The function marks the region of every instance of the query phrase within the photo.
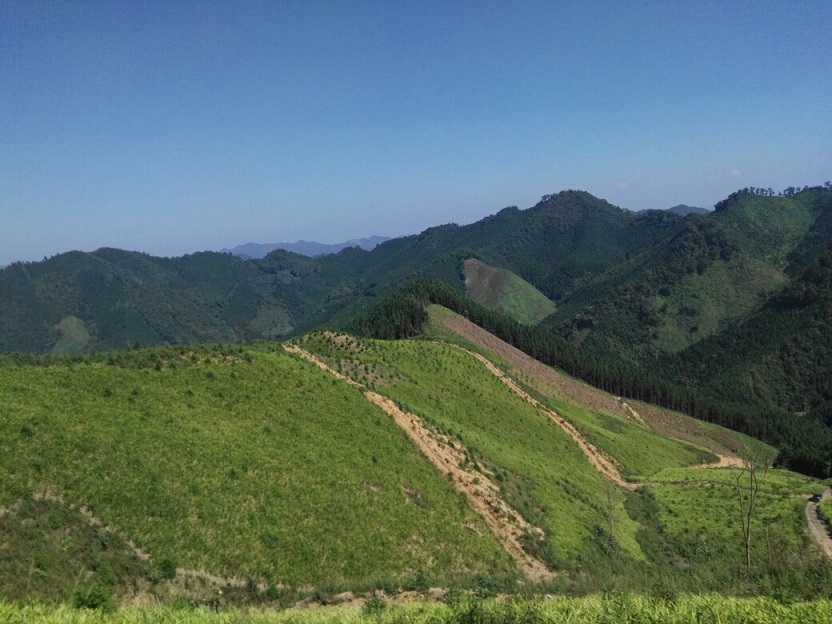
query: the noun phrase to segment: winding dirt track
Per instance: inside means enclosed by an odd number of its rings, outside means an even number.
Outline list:
[[[444,325],[459,336],[496,353],[524,372],[535,375],[543,374],[545,380],[563,394],[573,398],[580,397],[592,409],[610,410],[602,405],[597,405],[601,392],[588,393],[583,391],[581,383],[560,375],[551,375],[548,367],[489,333],[461,316],[455,316],[443,320]],[[543,410],[573,438],[593,465],[609,480],[627,489],[634,489],[640,486],[661,486],[661,483],[637,483],[624,481],[613,463],[583,438],[570,423],[535,400],[516,385],[509,377],[481,355],[459,347],[479,360],[513,390]],[[832,559],[832,536],[829,529],[818,513],[818,503],[809,502],[805,508],[805,513],[810,536],[818,545],[827,558]],[[708,445],[719,459],[715,462],[700,465],[695,468],[744,468],[744,462],[739,456],[724,454],[719,447]],[[643,419],[623,402],[615,402],[618,406],[623,408],[628,416],[648,426]],[[823,499],[832,496],[832,488],[825,488]],[[663,434],[672,436],[676,432],[658,431]],[[713,485],[713,482],[703,481],[699,485]],[[702,444],[701,440],[690,440]]]
[[[458,491],[465,493],[473,509],[482,516],[494,535],[528,578],[538,580],[553,576],[542,562],[529,556],[521,547],[520,537],[531,530],[542,535],[540,528],[531,526],[502,500],[498,486],[483,473],[463,468],[465,457],[464,449],[456,441],[429,429],[417,416],[403,411],[387,398],[367,389],[352,379],[334,370],[314,355],[296,345],[284,344],[285,349],[313,363],[322,369],[362,391],[366,398],[389,414],[424,454],[451,482]],[[518,386],[516,382],[481,354],[456,346],[460,350],[480,361],[487,369],[515,393],[540,410],[573,439],[595,469],[609,481],[620,487],[631,491],[641,486],[662,485],[657,483],[627,481],[623,478],[614,462],[583,437],[573,424],[534,398]],[[742,467],[741,458],[718,453],[719,461],[699,466],[706,468]]]
[[[637,411],[619,397],[589,385],[542,363],[483,329],[462,316],[455,315],[442,320],[442,325],[465,340],[496,354],[517,370],[521,378],[526,375],[544,384],[553,391],[555,396],[593,411],[607,413],[636,421],[663,435],[687,441],[709,449],[715,454],[729,456],[737,453],[736,442],[730,435],[714,435],[704,436],[699,428],[691,424],[690,419],[648,404],[640,403]]]
[[[515,561],[518,567],[529,580],[538,581],[553,578],[556,574],[549,570],[543,562],[531,556],[522,548],[521,536],[531,533],[543,538],[543,531],[529,523],[502,499],[499,487],[491,479],[488,470],[478,471],[468,465],[463,446],[450,437],[428,428],[420,418],[402,410],[389,399],[367,389],[355,381],[334,370],[317,357],[295,345],[284,344],[284,349],[307,360],[332,375],[361,390],[366,398],[386,412],[407,435],[419,449],[449,481],[456,490],[466,495],[469,505],[481,516],[492,533],[504,549]]]
[[[808,502],[805,508],[805,513],[809,528],[810,535],[828,558],[832,559],[832,538],[825,522],[820,517],[818,508],[820,503]],[[829,498],[832,494],[831,488],[826,488],[823,493],[822,500]]]

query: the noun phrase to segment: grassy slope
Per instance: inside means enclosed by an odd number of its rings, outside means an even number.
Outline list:
[[[529,325],[536,324],[555,311],[555,304],[533,286],[512,272],[494,267],[475,259],[466,259],[464,263],[466,282],[466,294],[479,303],[486,306],[508,314],[522,323]]]
[[[306,363],[285,355],[281,349],[264,347],[225,359],[208,350],[180,356],[178,350],[156,350],[161,370],[124,368],[102,364],[3,367],[0,377],[0,401],[5,409],[0,431],[0,506],[9,507],[34,493],[47,491],[88,507],[98,518],[122,531],[156,558],[171,557],[186,567],[203,568],[214,573],[293,583],[362,582],[378,578],[396,578],[419,569],[442,577],[470,571],[505,571],[512,566],[486,529],[382,411],[370,406],[361,394]],[[127,364],[132,357],[154,359],[147,351],[119,355]],[[405,488],[418,493],[419,505],[405,495]],[[475,533],[464,526],[480,527]]]
[[[661,433],[623,417],[621,409],[612,395],[596,389],[557,370],[546,367],[546,377],[523,371],[494,352],[462,338],[443,325],[443,319],[459,316],[440,306],[429,306],[430,320],[426,330],[428,336],[454,342],[464,347],[480,352],[506,371],[537,398],[571,421],[599,449],[616,459],[625,475],[634,480],[645,479],[664,468],[682,467],[715,461],[716,457],[706,449],[726,453],[748,440],[745,436],[683,415],[651,407],[669,421]],[[518,352],[518,357],[526,357]]]
[[[737,510],[736,469],[703,469],[692,466],[715,458],[698,444],[666,437],[615,412],[613,397],[550,369],[550,373],[570,382],[556,387],[551,378],[524,372],[493,351],[473,344],[450,331],[441,321],[455,314],[438,306],[431,306],[428,333],[473,348],[489,357],[542,400],[568,419],[601,450],[615,459],[630,478],[662,485],[646,487],[635,495],[628,495],[626,501],[632,517],[640,522],[639,541],[652,562],[668,570],[665,574],[717,579],[728,584],[733,576],[741,576],[742,547]],[[753,560],[769,567],[780,578],[793,574],[800,575],[809,551],[803,512],[807,495],[819,489],[819,481],[785,470],[769,470],[763,479],[757,512],[752,521]],[[651,406],[637,405],[636,409],[650,422],[659,423],[664,433],[673,432],[725,453],[745,447],[771,455],[773,449],[755,440],[719,427]],[[598,405],[610,405],[609,411],[598,409]]]
[[[75,591],[88,591],[95,586],[106,588],[107,592],[125,593],[133,580],[154,573],[153,566],[141,560],[121,537],[92,524],[78,511],[61,502],[29,499],[19,503],[11,510],[0,515],[0,585],[3,599],[23,599],[49,603],[70,601]]]
[[[832,498],[827,498],[822,501],[818,507],[819,513],[822,519],[832,528]]]
[[[30,494],[47,492],[84,506],[159,559],[172,558],[183,566],[271,582],[372,584],[375,579],[404,577],[422,569],[439,582],[464,571],[506,572],[512,565],[478,519],[384,414],[369,405],[360,393],[271,344],[243,348],[157,349],[93,357],[74,364],[2,366],[0,397],[5,417],[0,426],[0,527],[15,543],[14,570],[0,566],[0,573],[27,577],[26,595],[39,595],[30,586],[82,559],[88,571],[110,568],[118,576],[146,571],[118,546],[118,561],[95,551],[96,534],[83,537],[73,528],[73,511],[61,502],[39,511]],[[562,578],[573,588],[650,587],[644,562],[673,578],[688,577],[682,586],[713,590],[736,580],[741,556],[730,471],[689,468],[710,455],[691,443],[673,440],[597,406],[614,404],[610,397],[585,388],[564,393],[545,379],[520,370],[486,348],[478,348],[534,394],[568,418],[631,477],[661,484],[631,495],[610,487],[560,429],[511,391],[469,355],[449,345],[422,341],[365,341],[358,351],[316,334],[305,345],[429,421],[460,436],[476,461],[494,470],[510,502],[547,531],[556,559],[573,573]],[[754,559],[790,574],[802,574],[814,560],[807,552],[801,495],[818,488],[815,481],[779,470],[768,473],[755,524]],[[703,424],[694,437],[730,448],[733,433]],[[431,331],[464,343],[435,320],[449,313],[433,307]],[[62,549],[61,535],[86,545],[84,555]],[[610,555],[604,534],[610,528],[618,544]],[[618,578],[594,581],[607,570]]]
[[[586,547],[594,526],[608,523],[605,514],[607,482],[590,464],[574,442],[542,413],[516,395],[471,356],[449,345],[422,341],[402,341],[394,342],[363,340],[364,350],[342,350],[337,342],[313,334],[303,342],[303,346],[334,362],[342,361],[342,368],[364,380],[368,369],[377,381],[377,390],[429,421],[458,435],[469,449],[480,455],[485,463],[506,474],[506,481],[520,485],[514,495],[514,506],[526,509],[531,521],[544,527],[549,534],[556,557],[563,562],[572,562]],[[623,549],[635,558],[643,558],[634,536],[636,525],[625,515],[620,499],[612,504],[617,538]]]

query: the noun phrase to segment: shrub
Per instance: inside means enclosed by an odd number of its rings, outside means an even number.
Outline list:
[[[177,571],[177,565],[176,561],[170,558],[164,558],[159,562],[158,566],[159,578],[166,580],[172,580],[176,577]]]
[[[76,589],[73,596],[72,603],[75,608],[94,609],[110,611],[114,608],[112,597],[108,590],[98,585],[95,585],[89,588],[80,587]]]
[[[380,616],[387,606],[386,602],[382,597],[374,596],[363,605],[362,612],[365,616]]]

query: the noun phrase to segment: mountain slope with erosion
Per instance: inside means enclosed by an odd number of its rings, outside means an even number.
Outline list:
[[[710,534],[720,522],[732,527],[730,472],[695,467],[714,456],[695,442],[670,439],[634,420],[610,399],[608,411],[561,392],[548,376],[506,366],[502,355],[479,347],[487,361],[452,344],[422,340],[380,341],[317,332],[297,339],[287,352],[273,342],[234,346],[153,348],[73,357],[3,357],[0,393],[5,418],[0,422],[0,534],[22,556],[0,572],[22,580],[0,582],[12,599],[34,594],[48,600],[69,600],[75,589],[59,580],[67,566],[80,570],[75,587],[95,588],[127,601],[140,594],[208,600],[224,584],[240,600],[264,599],[270,586],[279,595],[300,595],[311,586],[366,590],[427,584],[516,587],[517,572],[568,592],[605,588],[645,588],[672,571],[682,588],[739,588],[737,547],[730,529]],[[794,514],[803,515],[791,494],[814,490],[816,481],[775,470],[760,501],[759,528],[777,522],[780,555],[801,568],[819,565]],[[702,426],[698,437],[725,446],[744,442],[735,434]],[[759,577],[770,579],[779,572],[759,545]],[[677,524],[677,513],[708,509],[690,526]],[[327,371],[290,352],[298,348],[320,359]],[[92,540],[66,527],[90,522]],[[614,469],[601,472],[589,456],[594,453]],[[51,546],[67,539],[78,539],[77,549]],[[102,545],[124,555],[110,561]],[[629,408],[647,415],[646,405]]]

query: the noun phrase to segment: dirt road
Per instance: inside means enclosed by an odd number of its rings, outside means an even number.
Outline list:
[[[618,397],[589,385],[542,363],[459,315],[455,315],[442,321],[443,325],[459,336],[496,354],[519,371],[519,378],[526,374],[539,383],[543,383],[552,391],[554,396],[596,412],[603,412],[638,422],[663,435],[687,441],[707,448],[716,454],[730,455],[736,451],[736,442],[731,435],[720,436],[712,433],[706,437],[691,419],[651,405],[638,403],[638,412],[629,404]]]
[[[809,527],[809,531],[811,536],[828,558],[832,559],[832,538],[825,522],[820,518],[818,508],[820,503],[808,502],[805,508],[805,513]],[[831,488],[826,488],[822,496],[822,500],[829,498],[832,494]]]

